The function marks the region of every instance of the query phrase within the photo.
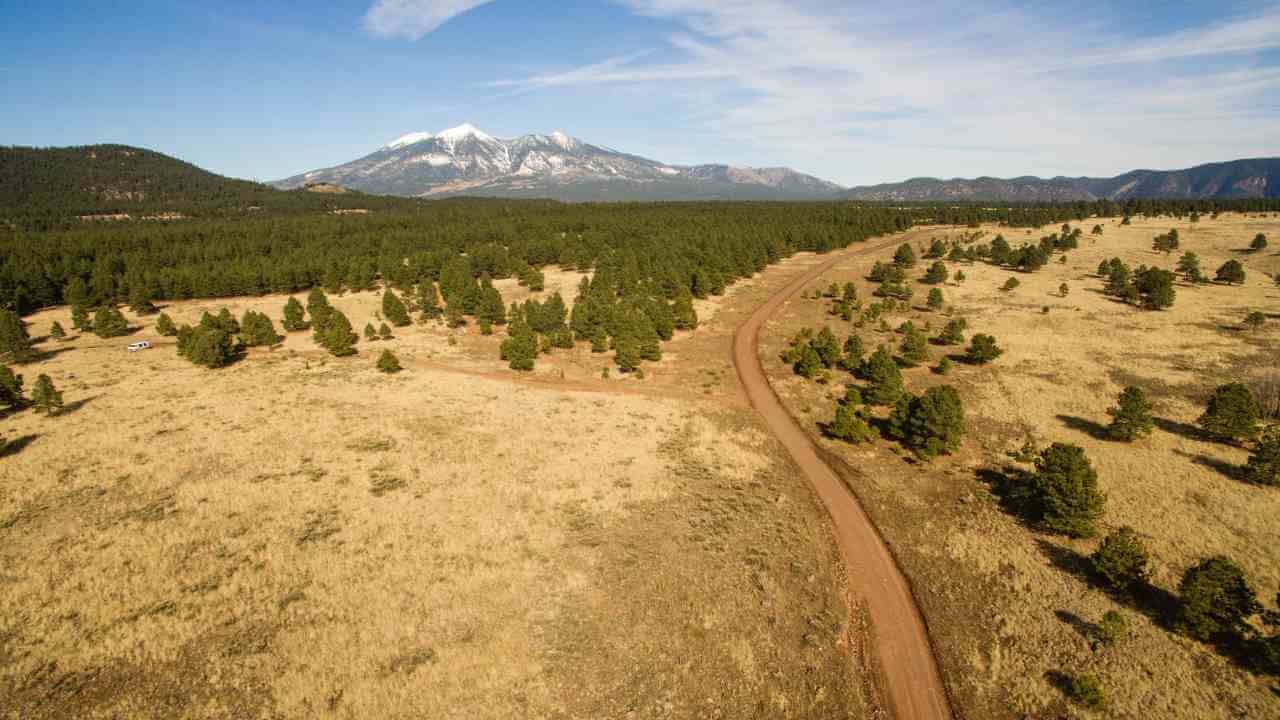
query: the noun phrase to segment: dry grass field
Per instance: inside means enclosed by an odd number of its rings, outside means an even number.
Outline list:
[[[0,718],[334,718],[872,717],[864,665],[865,630],[847,598],[827,520],[803,478],[732,394],[727,335],[738,318],[789,271],[776,268],[699,308],[704,327],[677,340],[643,380],[599,377],[609,358],[580,349],[541,359],[533,377],[520,381],[496,359],[497,337],[424,325],[402,329],[393,341],[360,344],[360,355],[336,360],[317,350],[305,332],[215,372],[188,364],[145,318],[133,336],[104,340],[89,335],[39,343],[50,357],[18,368],[29,384],[46,372],[64,393],[67,412],[51,419],[25,411],[2,421],[12,449],[0,462]],[[283,297],[172,304],[164,309],[179,322],[194,322],[205,309],[264,310],[279,323]],[[331,297],[358,330],[376,317],[377,293]],[[372,366],[381,346],[394,348],[407,370],[385,377]],[[35,337],[68,314],[60,308],[30,317]],[[549,287],[563,286],[570,301],[576,277],[549,273]],[[159,347],[131,355],[123,346],[141,338]]]
[[[1087,449],[1107,497],[1103,532],[1124,525],[1135,527],[1153,554],[1153,584],[1172,593],[1184,569],[1210,554],[1228,554],[1245,568],[1264,603],[1271,608],[1280,582],[1280,490],[1244,484],[1232,474],[1248,452],[1202,439],[1191,429],[1214,385],[1280,369],[1280,290],[1266,273],[1280,272],[1280,219],[1234,216],[1191,222],[1135,218],[1132,227],[1106,220],[1104,236],[1092,240],[1086,220],[1081,247],[1030,275],[984,265],[947,265],[968,275],[964,283],[944,286],[947,302],[974,332],[994,334],[1006,353],[983,368],[959,364],[944,378],[931,371],[945,349],[933,345],[931,366],[903,371],[912,392],[945,382],[957,386],[967,406],[967,436],[960,453],[923,465],[911,462],[889,441],[858,447],[825,439],[817,441],[846,462],[846,477],[891,544],[922,605],[958,714],[971,718],[1097,716],[1070,704],[1057,686],[1058,673],[1097,673],[1110,699],[1109,716],[1127,718],[1280,718],[1280,698],[1269,679],[1253,676],[1205,645],[1172,634],[1159,625],[1156,611],[1119,603],[1087,582],[1080,563],[1099,542],[1038,533],[1002,511],[981,471],[1011,463],[1008,453],[1027,443],[1073,442]],[[1152,237],[1178,227],[1183,249],[1197,252],[1208,275],[1230,257],[1243,261],[1249,276],[1244,286],[1178,284],[1176,305],[1164,312],[1147,312],[1100,294],[1103,280],[1093,275],[1100,261],[1117,255],[1129,263],[1173,268],[1179,253],[1166,257],[1151,250]],[[797,297],[782,308],[761,338],[761,356],[784,403],[818,435],[818,423],[829,421],[848,374],[825,386],[796,376],[778,357],[799,327],[830,325],[841,342],[854,328],[826,311],[831,302]],[[1143,387],[1154,402],[1157,427],[1152,437],[1127,445],[1098,438],[1119,391],[1128,384]],[[831,269],[813,289],[853,280],[868,301],[875,286],[864,279],[874,260],[890,260],[892,248],[876,257],[856,257]],[[1132,634],[1111,648],[1096,645],[1091,628],[1110,609],[1125,614]],[[918,308],[888,316],[892,327],[907,319],[939,331],[946,317]],[[986,227],[983,243],[1002,231],[1014,246],[1057,230],[1056,226],[1033,232]],[[915,230],[903,238],[917,247],[935,237],[957,237],[971,230]],[[1264,310],[1270,318],[1264,329],[1249,333],[1239,327],[1247,310]],[[899,336],[870,327],[860,331],[869,351]],[[1258,231],[1272,238],[1272,249],[1259,253],[1243,252]],[[930,261],[922,261],[911,274],[917,306],[929,288],[915,282]],[[1007,294],[997,289],[1016,274],[1022,285]]]

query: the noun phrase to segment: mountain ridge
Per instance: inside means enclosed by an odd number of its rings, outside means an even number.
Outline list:
[[[853,187],[841,194],[844,198],[855,200],[915,202],[962,201],[1078,201],[1143,199],[1150,198],[1198,199],[1265,198],[1280,197],[1280,158],[1250,158],[1204,164],[1180,170],[1133,170],[1111,178],[1057,176],[1049,179],[1026,175],[1012,178],[983,177],[942,179],[929,177],[918,177],[898,182]]]
[[[461,194],[498,197],[539,197],[570,201],[595,200],[759,199],[793,200],[806,199],[837,199],[842,186],[787,168],[759,168],[712,164],[690,166],[666,163],[580,140],[557,130],[549,134],[531,133],[500,140],[467,123],[438,132],[410,132],[351,162],[299,174],[269,184],[281,189],[294,189],[322,181],[369,193],[419,197],[447,197]]]

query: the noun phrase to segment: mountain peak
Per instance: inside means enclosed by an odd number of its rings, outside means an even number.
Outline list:
[[[476,137],[477,139],[491,141],[493,138],[469,123],[462,124],[439,132],[436,137],[447,142],[456,142],[468,137]]]
[[[398,138],[384,146],[386,149],[394,149],[433,139],[434,136],[429,132],[412,132]]]
[[[565,149],[574,149],[578,144],[577,140],[559,130],[555,130],[549,136],[552,142]]]

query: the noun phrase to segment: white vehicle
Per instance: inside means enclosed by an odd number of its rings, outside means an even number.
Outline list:
[[[152,346],[149,341],[138,341],[127,346],[128,352],[136,352],[141,350],[150,349]]]

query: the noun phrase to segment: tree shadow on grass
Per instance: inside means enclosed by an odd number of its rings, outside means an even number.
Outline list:
[[[1093,438],[1100,440],[1105,440],[1109,439],[1107,427],[1099,423],[1080,417],[1060,414],[1055,417],[1061,421],[1064,425],[1070,429],[1083,432]]]
[[[0,449],[0,458],[12,456],[20,452],[33,442],[39,436],[35,434],[28,434],[8,441]]]
[[[1165,432],[1193,440],[1206,441],[1211,439],[1197,426],[1165,418],[1155,417],[1152,419],[1155,427]]]
[[[1062,622],[1069,626],[1085,639],[1091,641],[1097,636],[1097,626],[1087,621],[1075,614],[1065,610],[1055,610],[1055,616]]]
[[[102,396],[96,395],[91,397],[83,398],[66,404],[55,414],[58,416],[70,415],[78,411],[91,402]]]
[[[1192,453],[1175,449],[1175,453],[1183,457],[1190,459],[1192,463],[1215,471],[1224,476],[1234,480],[1243,480],[1242,468],[1236,464],[1200,453]]]

